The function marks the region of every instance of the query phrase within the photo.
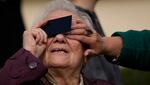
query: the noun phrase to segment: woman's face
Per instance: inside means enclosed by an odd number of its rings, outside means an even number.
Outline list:
[[[43,59],[45,64],[49,67],[62,67],[60,68],[68,67],[75,68],[81,66],[83,59],[83,54],[84,52],[82,44],[79,41],[70,39],[66,37],[64,36],[66,35],[61,34],[57,34],[56,36],[48,38],[47,46],[46,50],[44,54],[44,58]],[[49,15],[45,18],[45,20],[49,20],[58,18],[66,16],[72,15],[72,20],[74,20],[74,21],[81,18],[79,18],[79,17],[72,13],[67,11],[55,11]]]

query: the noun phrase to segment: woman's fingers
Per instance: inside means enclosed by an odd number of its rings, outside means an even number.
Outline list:
[[[47,42],[47,34],[40,28],[36,28],[38,29],[34,29],[32,30],[34,35],[36,38],[36,42],[40,45],[46,42]]]
[[[46,44],[47,40],[47,36],[45,32],[40,28],[38,28],[34,29],[27,30],[24,32],[23,41],[23,47],[27,50],[29,51],[36,56],[39,57],[45,48],[46,46],[45,42]]]
[[[43,34],[45,44],[47,41],[48,36],[46,35],[48,34],[44,33],[46,32],[41,29],[41,31]]]

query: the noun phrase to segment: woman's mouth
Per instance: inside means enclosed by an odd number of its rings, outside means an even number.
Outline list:
[[[52,53],[57,52],[69,53],[68,52],[66,49],[62,48],[55,48],[51,50]]]

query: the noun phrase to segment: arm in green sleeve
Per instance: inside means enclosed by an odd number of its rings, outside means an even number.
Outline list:
[[[113,63],[119,64],[119,65],[135,69],[144,70],[150,70],[150,30],[146,30],[138,31],[130,30],[126,32],[117,32],[112,35],[113,36],[120,36],[122,38],[123,42],[123,47],[122,47],[120,55],[118,59]]]

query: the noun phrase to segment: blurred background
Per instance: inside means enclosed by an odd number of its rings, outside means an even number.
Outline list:
[[[139,30],[146,29],[150,29],[150,0],[99,0],[95,8],[95,12],[96,12],[103,29],[106,35],[106,36],[110,36],[114,31],[125,31],[131,29],[135,29]],[[36,18],[40,15],[40,10],[45,8],[47,3],[50,0],[23,0],[22,5],[22,12],[24,19],[25,25],[27,28],[31,26],[33,21]]]
[[[5,60],[10,56],[16,52],[21,46],[22,38],[22,34],[25,29],[30,29],[33,24],[38,20],[42,10],[46,8],[49,0],[21,0],[23,1],[17,0],[0,0],[0,9],[2,10],[0,14],[1,22],[1,29],[0,34],[1,38],[0,49],[1,56],[0,61],[0,65],[2,66]],[[116,31],[126,31],[130,29],[142,30],[143,29],[149,29],[150,31],[150,0],[99,0],[97,4],[96,3],[95,11],[97,15],[104,32],[106,36],[111,36],[112,33]],[[122,81],[124,85],[150,85],[150,72],[146,72],[120,67]],[[5,23],[7,24],[3,24],[3,22]],[[10,24],[7,23],[9,22]]]

